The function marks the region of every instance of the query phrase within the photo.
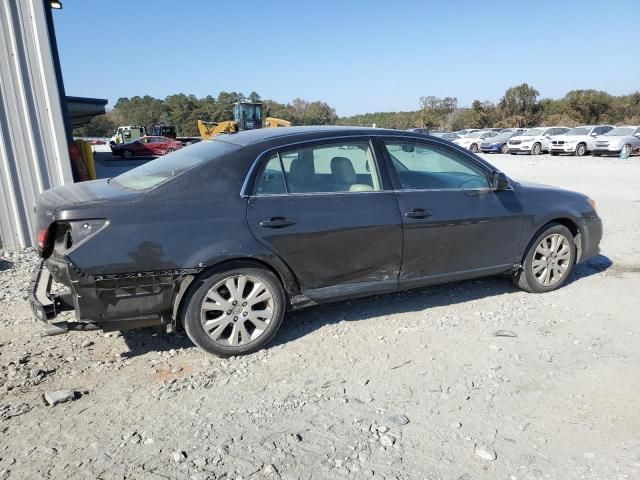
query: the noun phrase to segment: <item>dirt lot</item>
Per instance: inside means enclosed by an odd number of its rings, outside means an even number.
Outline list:
[[[270,478],[529,479],[640,479],[640,160],[553,157],[515,157],[496,155],[488,158],[514,177],[576,189],[595,197],[606,226],[601,255],[578,267],[572,282],[557,292],[536,296],[515,290],[506,278],[491,278],[313,308],[290,315],[271,348],[246,357],[223,360],[201,353],[181,334],[166,336],[156,329],[105,335],[99,331],[44,338],[22,297],[34,256],[25,253],[5,254],[0,271],[0,478],[39,478],[234,479]],[[80,398],[51,407],[45,404],[44,393],[61,389],[75,389]],[[496,330],[506,330],[518,336],[495,336]]]

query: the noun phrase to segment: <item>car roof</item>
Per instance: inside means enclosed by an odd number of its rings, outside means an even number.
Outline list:
[[[328,138],[333,135],[338,136],[363,135],[401,135],[409,137],[424,138],[424,134],[420,134],[401,130],[362,127],[340,126],[300,126],[294,127],[265,128],[243,131],[236,133],[217,136],[210,140],[216,140],[234,144],[240,146],[247,146],[274,140],[283,139],[289,137],[296,137],[296,141],[301,141]]]

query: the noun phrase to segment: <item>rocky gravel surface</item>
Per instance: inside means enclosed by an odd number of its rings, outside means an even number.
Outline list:
[[[271,348],[244,357],[221,359],[199,352],[182,333],[168,335],[156,328],[118,333],[86,332],[46,338],[25,302],[25,293],[36,258],[33,252],[0,252],[0,478],[193,479],[483,479],[640,479],[640,172],[640,160],[493,156],[488,159],[515,177],[581,190],[595,197],[607,229],[601,255],[578,267],[571,284],[547,295],[532,295],[515,290],[506,278],[489,278],[316,307],[290,314]]]

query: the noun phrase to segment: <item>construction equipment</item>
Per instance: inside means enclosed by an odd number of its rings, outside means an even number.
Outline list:
[[[222,134],[234,133],[240,131],[261,128],[268,128],[287,127],[291,126],[291,122],[285,120],[267,116],[263,120],[263,104],[260,102],[239,102],[234,105],[234,120],[230,120],[219,122],[207,122],[202,120],[198,120],[198,129],[204,141],[214,136]]]

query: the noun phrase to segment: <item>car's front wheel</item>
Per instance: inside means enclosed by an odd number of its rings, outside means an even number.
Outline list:
[[[577,147],[576,146],[575,154],[580,157],[585,155],[587,150],[585,144],[580,143]]]
[[[532,148],[531,153],[533,155],[539,155],[541,152],[541,144],[537,143],[535,143]]]
[[[508,147],[505,143],[504,145],[502,145],[501,149],[501,153],[503,154],[507,154],[509,152]]]
[[[244,267],[240,266],[230,270],[215,272],[205,278],[197,280],[185,300],[186,306],[183,319],[184,327],[189,337],[197,346],[210,353],[224,357],[246,354],[257,351],[273,338],[281,325],[286,308],[284,291],[280,282],[274,274],[265,269],[252,266]]]
[[[542,293],[555,290],[564,284],[572,272],[575,262],[576,250],[573,236],[569,229],[563,225],[555,223],[545,228],[534,240],[530,246],[522,266],[512,277],[515,285],[522,290],[533,293]]]

